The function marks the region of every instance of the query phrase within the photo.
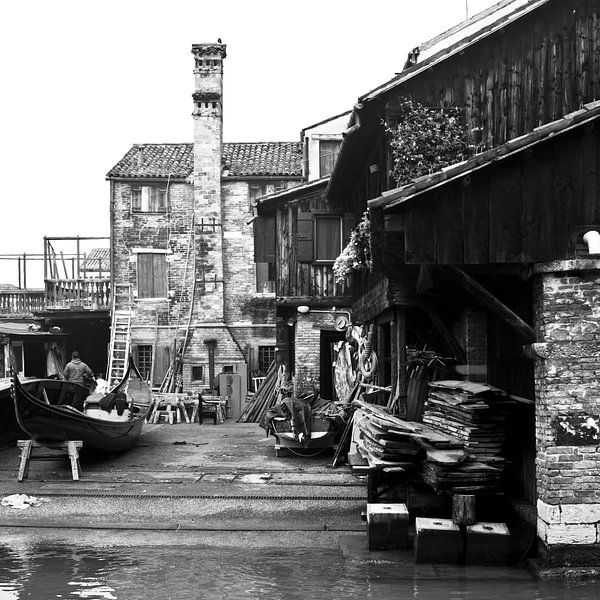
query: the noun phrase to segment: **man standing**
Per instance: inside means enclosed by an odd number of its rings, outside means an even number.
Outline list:
[[[64,376],[67,382],[78,384],[82,386],[89,387],[88,383],[84,380],[87,378],[93,378],[93,373],[87,364],[81,361],[78,351],[73,351],[71,355],[72,359],[66,366],[64,370]],[[74,385],[72,406],[82,411],[84,401],[88,394],[88,390],[82,389]]]

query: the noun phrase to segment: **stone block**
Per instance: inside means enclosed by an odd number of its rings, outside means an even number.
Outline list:
[[[510,550],[510,533],[505,523],[480,522],[466,527],[466,564],[492,565],[507,564]]]
[[[416,563],[428,563],[455,564],[459,562],[463,554],[463,537],[459,528],[449,519],[437,519],[418,517],[415,521],[414,555]]]
[[[570,544],[574,545],[585,544],[592,544],[596,542],[597,534],[596,526],[593,524],[578,524],[574,525],[564,524],[555,524],[547,526],[546,533],[546,542],[549,546]]]
[[[394,504],[385,504],[369,503],[367,506],[367,538],[369,550],[381,550],[404,549],[408,548],[408,510],[405,504],[398,503]]]
[[[563,504],[561,507],[561,522],[565,524],[588,524],[600,522],[600,504],[596,503],[591,504]]]

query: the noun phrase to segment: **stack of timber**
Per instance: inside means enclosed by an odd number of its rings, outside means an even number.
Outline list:
[[[256,392],[256,393],[248,397],[244,408],[237,420],[237,422],[247,423],[252,422],[260,422],[267,410],[274,405],[278,397],[278,393],[277,388],[279,379],[277,367],[274,362],[268,372],[266,377]]]
[[[446,490],[457,492],[492,491],[497,489],[501,481],[505,461],[503,452],[506,436],[505,422],[512,403],[505,392],[488,385],[464,381],[447,380],[430,382],[430,389],[422,421],[442,433],[450,434],[459,439],[468,455],[468,459],[465,463],[449,468],[428,463],[423,466],[422,476],[424,481],[440,492]]]
[[[387,471],[416,471],[424,460],[444,464],[458,464],[466,458],[461,441],[450,435],[441,433],[422,423],[410,422],[389,414],[381,407],[367,403],[359,398],[352,403],[355,408],[354,421],[357,432],[355,439],[358,453],[367,461],[369,466]]]
[[[501,465],[505,462],[502,455],[506,438],[506,420],[513,403],[504,391],[488,385],[464,381],[447,380],[431,382],[423,418],[423,422],[442,432],[453,435],[459,438],[472,459],[492,465]]]

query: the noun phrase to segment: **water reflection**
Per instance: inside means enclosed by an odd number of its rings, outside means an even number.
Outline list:
[[[344,561],[339,552],[332,550],[249,550],[194,547],[132,547],[101,549],[41,544],[34,546],[4,546],[0,545],[0,600],[75,598],[106,600],[133,600],[144,599],[187,600],[204,599],[309,600],[313,598],[325,598],[329,600],[366,599],[389,600],[393,599],[444,600],[504,600],[509,594],[512,600],[596,600],[600,595],[600,584],[593,582],[566,583],[537,581],[525,576],[514,579],[477,579],[458,576],[449,580],[433,576],[416,580],[400,577],[392,563]]]

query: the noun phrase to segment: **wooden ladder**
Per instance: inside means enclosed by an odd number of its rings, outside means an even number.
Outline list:
[[[131,297],[129,285],[117,284],[114,291],[111,330],[109,357],[108,378],[109,388],[111,388],[119,382],[124,376],[127,368],[130,351],[131,331]]]

